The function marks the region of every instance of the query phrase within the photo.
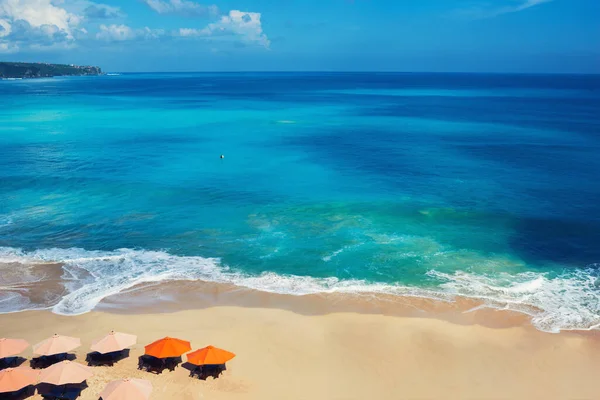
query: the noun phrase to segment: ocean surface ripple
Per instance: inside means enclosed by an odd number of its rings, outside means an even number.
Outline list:
[[[598,274],[600,258],[600,216],[598,211],[600,164],[600,76],[545,75],[306,73],[188,74],[115,74],[111,76],[0,81],[0,290],[0,313],[42,308],[70,316],[92,310],[102,299],[142,283],[185,279],[226,283],[270,292],[297,295],[326,292],[373,293],[426,297],[449,301],[458,296],[480,299],[489,307],[528,313],[539,330],[596,329],[600,321]]]

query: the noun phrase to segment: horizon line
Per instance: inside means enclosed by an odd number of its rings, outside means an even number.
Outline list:
[[[429,74],[482,75],[594,75],[600,75],[600,72],[551,72],[509,72],[487,71],[483,72],[459,71],[412,71],[390,70],[362,70],[358,71],[326,70],[249,70],[230,71],[226,70],[203,71],[199,70],[181,71],[104,71],[103,69],[103,73],[136,74],[183,74],[187,73],[210,74],[246,74],[257,73],[261,74],[274,73],[279,73],[298,74],[302,73],[329,74]]]

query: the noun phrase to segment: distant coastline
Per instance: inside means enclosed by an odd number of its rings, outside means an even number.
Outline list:
[[[81,66],[70,64],[29,63],[19,62],[0,62],[0,79],[23,79],[40,78],[60,76],[89,76],[102,75],[103,73],[100,67],[94,66]]]

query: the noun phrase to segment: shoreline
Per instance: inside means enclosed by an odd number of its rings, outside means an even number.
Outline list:
[[[414,295],[409,288],[399,287],[399,293],[377,292],[377,285],[372,292],[367,289],[363,291],[327,291],[304,294],[281,293],[228,283],[199,280],[166,280],[140,283],[113,294],[104,294],[90,305],[91,310],[119,314],[154,314],[203,309],[221,306],[280,309],[287,310],[302,315],[325,315],[335,313],[351,313],[406,317],[435,318],[458,324],[477,324],[490,327],[528,326],[541,332],[552,333],[566,332],[593,333],[598,329],[562,329],[558,331],[544,330],[534,324],[534,318],[546,311],[530,305],[520,303],[512,304],[485,298],[469,297],[425,289],[414,288]],[[22,263],[16,260],[0,263],[0,286],[6,289],[4,296],[0,296],[0,303],[11,304],[15,301],[23,310],[0,309],[0,315],[31,311],[48,311],[67,316],[77,316],[83,313],[62,313],[55,308],[69,295],[66,307],[72,307],[79,299],[77,288],[86,286],[93,277],[88,270],[71,266],[68,270],[65,264],[58,262]],[[289,280],[286,285],[293,285],[293,279],[302,277],[281,277]],[[90,294],[83,292],[84,299]]]
[[[482,300],[456,296],[435,297],[368,292],[326,292],[298,295],[269,292],[228,283],[221,283],[198,280],[167,280],[140,284],[102,298],[90,312],[98,311],[119,314],[151,314],[198,310],[223,306],[278,309],[287,310],[301,315],[316,316],[337,313],[352,313],[404,317],[437,318],[460,324],[477,324],[493,327],[522,326],[527,325],[536,329],[531,323],[531,315],[515,310],[505,310],[486,307]],[[87,314],[66,314],[52,311],[53,306],[59,303],[72,283],[66,276],[67,272],[62,263],[42,263],[38,264],[2,263],[0,282],[5,288],[12,288],[6,292],[19,295],[32,306],[28,309],[4,312],[10,314],[33,311],[45,311],[68,317]],[[89,278],[87,271],[78,271],[75,280]],[[497,314],[504,314],[498,319]]]
[[[446,301],[432,298],[374,293],[325,293],[297,295],[274,293],[227,284],[199,281],[167,281],[151,284],[137,285],[123,292],[103,298],[94,311],[125,315],[174,313],[182,311],[203,310],[218,307],[234,307],[254,309],[272,309],[289,311],[302,316],[323,316],[339,313],[347,313],[363,315],[379,315],[387,317],[428,318],[438,319],[461,325],[474,324],[493,328],[526,327],[538,331],[531,323],[531,317],[526,314],[512,310],[499,310],[482,306],[483,301],[462,297],[455,297]]]

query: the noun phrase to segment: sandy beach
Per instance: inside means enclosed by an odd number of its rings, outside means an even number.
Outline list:
[[[281,309],[275,306],[282,297],[237,291],[252,307],[217,304],[193,309],[158,313],[160,307],[137,312],[120,313],[97,311],[78,316],[60,316],[45,310],[0,315],[0,336],[25,338],[33,344],[55,333],[81,337],[83,345],[76,351],[77,359],[82,363],[92,340],[113,329],[136,334],[140,337],[129,358],[112,367],[94,367],[95,374],[80,399],[95,399],[109,381],[125,377],[149,378],[154,386],[153,399],[368,399],[572,399],[597,398],[597,364],[600,357],[600,338],[592,333],[574,333],[549,334],[534,330],[523,315],[500,311],[484,310],[465,313],[459,309],[470,304],[451,303],[447,304],[423,300],[406,300],[403,307],[392,308],[405,311],[389,315],[372,305],[358,314],[345,309],[351,303],[361,303],[355,299],[343,306],[341,311],[318,313],[316,307],[345,303],[335,300],[284,296],[288,301]],[[194,349],[211,344],[235,352],[237,356],[220,379],[203,381],[188,378],[189,371],[181,366],[172,372],[155,375],[137,370],[137,357],[142,354],[144,345],[167,335],[190,340]],[[106,302],[104,309],[114,307],[120,297]],[[219,302],[236,297],[221,296]],[[436,304],[437,310],[423,310]],[[30,349],[24,356],[32,357]]]

